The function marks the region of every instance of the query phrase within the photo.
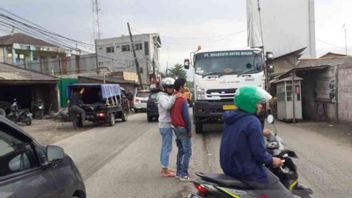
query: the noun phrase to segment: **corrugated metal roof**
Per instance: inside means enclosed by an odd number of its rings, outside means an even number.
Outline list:
[[[0,63],[0,81],[53,81],[57,82],[57,78],[53,76],[48,75],[33,71],[22,68],[12,65],[4,63]]]
[[[118,77],[116,77],[106,76],[105,79],[106,82],[109,83],[127,84],[131,84],[138,85],[138,83],[134,81],[128,80],[124,80]],[[102,82],[104,81],[104,77],[102,76],[78,76],[78,79],[82,79],[93,80]]]
[[[342,65],[345,61],[345,57],[337,58],[326,58],[308,59],[300,59],[300,62],[297,67],[300,68],[307,67],[311,67],[328,66],[335,66]]]
[[[47,42],[30,36],[20,33],[15,33],[13,34],[0,37],[0,45],[11,45],[15,43],[22,44],[34,45],[39,46],[57,47],[57,46]]]

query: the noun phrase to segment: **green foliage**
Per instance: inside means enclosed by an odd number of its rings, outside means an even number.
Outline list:
[[[181,78],[187,79],[187,74],[183,67],[184,66],[180,64],[176,64],[175,66],[167,71],[167,76],[173,77],[174,79]]]

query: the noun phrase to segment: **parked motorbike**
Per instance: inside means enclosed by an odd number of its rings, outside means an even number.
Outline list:
[[[193,180],[193,183],[197,191],[196,193],[190,193],[187,198],[258,198],[256,197],[267,198],[267,196],[260,193],[254,189],[248,186],[244,183],[224,174],[212,173],[207,173],[197,172],[196,175],[201,179]],[[295,152],[284,148],[281,138],[277,135],[277,131],[274,122],[274,117],[270,114],[267,118],[268,123],[274,124],[275,133],[271,134],[266,137],[266,145],[268,152],[274,156],[285,160],[284,164],[281,168],[276,168],[272,166],[268,166],[268,169],[274,173],[280,180],[282,184],[296,196],[304,198],[310,198],[313,193],[313,191],[298,182],[299,177],[297,171],[297,167],[292,159],[297,157]]]
[[[42,100],[40,99],[38,99],[33,103],[32,108],[33,118],[38,119],[42,119],[44,115],[44,104]]]
[[[32,113],[30,113],[29,109],[20,109],[17,103],[16,99],[14,99],[14,101],[11,105],[9,115],[8,113],[7,118],[16,123],[20,122],[24,123],[28,126],[32,124]]]

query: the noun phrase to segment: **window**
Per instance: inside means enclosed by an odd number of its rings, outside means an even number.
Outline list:
[[[150,93],[151,92],[138,92],[136,95],[136,97],[149,97]]]
[[[143,73],[143,68],[141,66],[139,69],[140,74],[141,73]]]
[[[286,88],[286,92],[287,96],[286,100],[288,101],[292,101],[292,86],[291,85],[287,85]]]
[[[114,47],[106,47],[106,53],[113,53],[114,51]]]
[[[149,43],[148,42],[144,42],[144,49],[145,55],[149,55]]]
[[[122,52],[129,51],[130,51],[130,45],[122,45]]]
[[[135,46],[135,50],[142,50],[142,43],[136,43]]]
[[[22,141],[6,133],[1,130],[9,127],[0,124],[1,131],[0,129],[0,177],[8,175],[30,169],[39,166],[39,164],[34,151],[30,144]]]

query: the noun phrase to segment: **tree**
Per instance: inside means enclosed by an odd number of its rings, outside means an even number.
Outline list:
[[[167,71],[168,74],[166,75],[175,78],[173,79],[182,78],[187,79],[187,74],[183,67],[183,65],[179,64],[177,64],[172,68]]]

